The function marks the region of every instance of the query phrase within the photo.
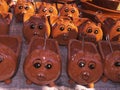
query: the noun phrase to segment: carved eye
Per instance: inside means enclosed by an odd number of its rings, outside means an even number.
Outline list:
[[[117,32],[120,32],[120,26],[118,29],[117,27]]]
[[[92,29],[90,28],[89,28],[85,31],[88,33],[92,33]]]
[[[0,63],[4,60],[1,56],[0,58]]]
[[[96,30],[95,29],[94,34],[98,34],[98,30]]]
[[[44,67],[47,69],[51,69],[52,68],[52,64],[48,64]]]
[[[89,65],[90,70],[91,69],[95,69],[95,63],[93,62],[92,61]]]
[[[66,30],[70,31],[73,29],[69,28]]]
[[[67,8],[66,7],[64,11],[66,12],[69,12],[69,9]]]
[[[22,9],[23,9],[23,6],[20,6],[17,8]]]
[[[117,67],[120,67],[120,62],[116,62],[113,64]]]
[[[24,8],[27,10],[30,8],[27,6]]]
[[[61,26],[59,29],[62,31],[65,29],[64,26]]]
[[[81,60],[83,61],[80,60],[78,64],[80,68],[81,68],[85,67],[85,61]]]
[[[39,25],[38,27],[40,30],[43,29],[43,25]]]
[[[50,8],[49,11],[51,14],[53,12],[53,8]]]
[[[46,12],[47,10],[47,8],[43,8],[43,10],[41,11]]]
[[[41,67],[41,63],[40,59],[36,59],[34,62],[33,66],[35,67],[33,68],[37,68],[36,69]]]
[[[75,12],[74,8],[72,11],[71,9],[71,13],[75,13]]]
[[[35,25],[33,24],[31,24],[30,27],[31,29],[35,29]]]

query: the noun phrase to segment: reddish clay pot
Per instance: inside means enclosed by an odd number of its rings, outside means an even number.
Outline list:
[[[9,36],[0,36],[0,48],[1,46],[0,51],[0,81],[3,81],[8,84],[10,83],[12,78],[15,74],[17,70],[18,66],[18,57],[20,52],[21,44],[21,39],[19,37]]]
[[[76,1],[74,0],[49,0],[49,1],[61,3],[71,3]]]
[[[120,22],[119,18],[115,17],[110,16],[112,17],[106,16],[102,16],[102,14],[98,16],[97,17],[98,23],[99,21],[102,25],[103,32],[104,38],[105,40],[106,38],[109,34],[110,40],[115,41],[120,41]],[[103,13],[103,15],[104,15],[104,14]]]
[[[103,32],[101,28],[101,24],[99,22],[98,25],[95,25],[97,24],[89,20],[84,21],[79,27],[78,25],[79,36],[79,40],[85,39],[83,40],[93,42],[97,42],[101,40],[102,40],[103,36]]]
[[[59,7],[59,12],[61,16],[68,16],[74,18],[72,19],[77,18],[78,18],[80,14],[79,15],[79,11],[77,6],[74,2],[73,4],[57,4],[58,9]]]
[[[81,85],[88,85],[88,87],[93,88],[94,88],[94,83],[99,80],[103,73],[103,67],[100,55],[99,54],[95,45],[96,44],[94,44],[90,42],[83,42],[83,43],[77,40],[70,40],[68,47],[68,63],[67,70],[69,78],[70,78],[70,82],[75,82]]]
[[[28,1],[28,2],[24,0],[19,0],[16,4],[14,9],[14,13],[16,18],[16,22],[23,22],[23,17],[26,13],[27,14],[31,13],[33,16],[35,12],[35,8],[33,3]]]
[[[48,17],[48,18],[51,25],[55,20],[57,18],[54,18],[58,16],[58,11],[55,3],[47,2],[36,2],[37,12],[38,14],[43,15],[47,17]]]
[[[120,83],[120,42],[114,42],[116,41],[109,43],[111,42],[105,41],[100,41],[98,45],[99,45],[99,49],[103,59],[104,65],[104,75],[103,80],[105,83],[108,79],[113,81],[114,82]]]
[[[36,14],[28,18],[27,16],[28,20],[25,21],[23,27],[23,34],[27,42],[29,43],[32,37],[45,37],[46,34],[48,38],[50,35],[51,30],[50,32],[50,26],[48,20],[45,16],[41,16],[37,14]]]
[[[38,85],[46,85],[53,86],[55,85],[55,81],[57,80],[60,75],[61,71],[61,62],[59,50],[57,42],[55,40],[49,39],[46,40],[42,38],[38,37],[34,37],[31,42],[29,47],[28,54],[25,60],[24,65],[24,73],[27,79],[27,83],[29,84],[34,83]]]
[[[1,12],[5,11],[3,12],[8,12],[9,8],[9,7],[6,2],[5,0],[0,0],[0,10]]]
[[[12,19],[12,14],[11,13],[7,13],[6,11],[6,13],[0,12],[0,28],[1,26],[0,31],[0,35],[5,35],[9,33],[10,24]]]
[[[51,35],[53,38],[57,40],[60,45],[67,45],[70,39],[77,39],[78,35],[78,30],[76,25],[75,27],[75,25],[71,19],[67,17],[63,17],[65,16],[61,17],[63,16],[59,17],[56,21],[52,26],[52,30]]]

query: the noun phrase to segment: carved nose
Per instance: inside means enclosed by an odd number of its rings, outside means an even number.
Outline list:
[[[43,78],[44,76],[44,74],[40,74],[42,73],[38,74],[38,76]]]
[[[68,34],[64,33],[64,35],[63,33],[64,39],[68,39]]]
[[[89,79],[89,75],[91,75],[87,72],[83,72],[82,75],[82,79],[87,80]]]
[[[33,36],[34,35],[35,36],[39,36],[39,33],[38,32],[34,32]]]

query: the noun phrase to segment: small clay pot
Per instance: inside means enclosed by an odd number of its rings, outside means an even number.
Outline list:
[[[93,88],[94,88],[94,83],[98,81],[102,75],[103,73],[103,67],[102,63],[101,58],[94,43],[88,42],[81,42],[77,40],[70,40],[68,47],[68,64],[67,69],[68,75],[70,79],[70,82],[74,82],[81,85],[88,85],[88,87]]]
[[[99,45],[99,49],[104,63],[104,75],[103,80],[105,83],[108,79],[114,82],[120,83],[120,71],[119,73],[120,69],[120,42],[112,41],[113,42],[105,41],[100,41],[98,45]]]
[[[59,10],[60,15],[63,16],[68,16],[72,18],[72,19],[77,18],[80,16],[78,8],[76,4],[74,3],[72,4],[57,4],[57,6]]]
[[[14,9],[14,13],[16,18],[16,22],[23,22],[23,18],[25,14],[27,14],[31,13],[33,16],[35,12],[35,8],[33,3],[28,1],[28,2],[24,0],[21,0],[17,1],[17,2]]]
[[[37,2],[35,3],[37,10],[36,9],[37,13],[38,14],[43,15],[47,17],[49,21],[50,25],[51,24],[55,21],[56,18],[54,18],[58,16],[58,11],[56,5],[56,3],[46,2]]]
[[[78,26],[79,35],[79,38],[77,39],[82,40],[84,39],[86,41],[94,42],[94,43],[99,41],[102,40],[103,36],[103,32],[101,28],[101,24],[99,22],[98,25],[95,23],[89,20],[84,21],[81,25]]]
[[[47,39],[49,37],[51,32],[50,27],[48,20],[45,16],[41,16],[38,14],[36,14],[32,16],[29,15],[27,15],[31,17],[28,18],[27,16],[27,20],[24,21],[23,28],[23,34],[25,38],[27,43],[29,43],[32,37],[45,37],[46,34]],[[25,18],[26,20],[26,17]]]
[[[2,12],[0,12],[0,28],[1,26],[0,31],[0,35],[7,35],[9,32],[10,25],[12,18],[12,14],[11,13],[7,13],[6,11],[6,13]]]
[[[0,11],[4,12],[8,12],[9,11],[9,7],[5,0],[0,0]]]
[[[21,39],[18,37],[1,35],[0,38],[0,81],[3,81],[8,84],[10,83],[12,78],[16,73],[18,66],[18,61],[19,63],[18,58],[18,57],[20,53],[21,45]]]
[[[33,37],[31,42],[29,46],[28,53],[25,60],[24,65],[24,73],[26,77],[28,85],[29,84],[34,83],[38,85],[44,85],[55,86],[55,82],[58,78],[60,76],[61,70],[61,61],[58,45],[56,41],[51,39],[48,39],[46,40],[42,38],[38,37]]]
[[[63,16],[60,16],[62,17],[58,17],[58,18],[54,24],[52,25],[52,29],[51,36],[58,41],[59,45],[68,45],[69,40],[72,39],[77,39],[78,35],[78,29],[70,18],[66,16],[67,17]]]

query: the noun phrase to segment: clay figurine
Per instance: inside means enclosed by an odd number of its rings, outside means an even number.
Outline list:
[[[51,33],[50,28],[50,27],[47,17],[43,16],[41,16],[38,14],[36,14],[32,16],[28,14],[26,15],[24,15],[24,19],[23,30],[23,34],[25,38],[27,43],[29,43],[32,37],[44,37],[46,33],[47,37],[51,36],[50,35],[50,31]]]
[[[40,3],[36,2],[37,9],[37,13],[41,15],[43,15],[47,17],[51,25],[53,22],[53,20],[54,22],[56,18],[54,18],[54,17],[58,16],[58,11],[55,3],[47,2],[38,2]],[[39,5],[39,6],[38,7],[38,5]]]
[[[24,64],[24,73],[26,77],[27,81],[27,84],[31,84],[33,83],[39,85],[46,85],[51,86],[49,87],[55,86],[55,81],[59,78],[61,71],[61,60],[59,51],[58,44],[55,40],[51,39],[44,39],[40,37],[33,37],[31,42],[30,43],[28,51]]]
[[[120,42],[114,41],[109,42],[111,41],[101,41],[98,43],[100,52],[103,60],[104,66],[103,65],[104,69],[104,76],[102,80],[105,82],[109,80],[114,81],[112,82],[120,83]]]
[[[16,22],[23,22],[23,16],[26,14],[30,13],[34,15],[35,11],[35,8],[33,2],[25,1],[27,0],[18,0],[16,4],[14,9],[14,13],[16,18]]]
[[[94,83],[98,81],[101,77],[103,73],[103,67],[102,63],[101,58],[98,52],[95,44],[91,42],[83,42],[76,40],[70,40],[68,47],[68,64],[67,69],[68,75],[70,79],[69,83],[76,83],[82,85],[86,85],[90,88],[94,88]]]
[[[58,17],[58,18],[54,23],[52,26],[52,30],[51,34],[52,38],[56,39],[58,41],[59,45],[67,45],[70,39],[77,39],[78,35],[78,29],[70,18],[66,16],[67,17],[64,16],[60,16],[62,17]]]
[[[78,25],[79,36],[79,40],[82,40],[84,38],[85,41],[88,41],[96,43],[97,42],[101,40],[102,40],[103,36],[103,32],[101,28],[101,24],[99,22],[98,25],[92,21],[86,19],[86,21],[84,21],[79,27]]]
[[[20,37],[10,36],[4,35],[0,35],[0,81],[2,81],[6,83],[7,84],[11,83],[13,77],[16,73],[18,66],[19,62],[18,58],[20,54],[21,45],[21,41]]]

